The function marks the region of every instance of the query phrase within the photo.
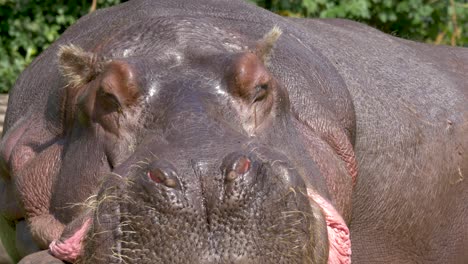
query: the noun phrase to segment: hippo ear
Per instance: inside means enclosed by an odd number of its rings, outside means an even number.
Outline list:
[[[261,40],[257,42],[256,49],[256,55],[262,60],[264,64],[268,64],[271,53],[276,42],[279,38],[281,36],[282,32],[280,28],[276,26],[274,26]]]
[[[60,47],[58,54],[58,62],[60,70],[71,86],[75,87],[86,84],[100,73],[103,69],[107,62],[104,58],[99,58],[96,54],[89,52],[85,51],[77,46],[71,45],[65,45]]]
[[[137,84],[135,71],[128,63],[116,60],[108,63],[105,68],[89,85],[80,97],[78,104],[81,109],[82,113],[86,115],[87,119],[99,124],[108,131],[117,135],[119,134],[121,117],[132,111],[133,107],[137,105],[141,96],[141,92]]]
[[[85,51],[77,46],[71,45],[60,46],[58,54],[58,64],[63,75],[67,80],[65,104],[67,108],[65,119],[68,124],[72,124],[73,120],[77,119],[83,124],[99,123],[105,130],[118,135],[120,126],[121,117],[127,113],[129,109],[137,103],[141,94],[136,83],[134,69],[127,63],[122,61],[106,59],[94,53]]]
[[[109,62],[104,71],[99,75],[103,78],[99,79],[100,83],[95,95],[97,102],[103,106],[107,104],[114,107],[118,106],[121,109],[114,109],[119,111],[123,110],[136,104],[141,94],[136,81],[136,74],[132,66],[125,62],[116,60]]]

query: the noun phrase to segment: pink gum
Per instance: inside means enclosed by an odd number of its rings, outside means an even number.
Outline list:
[[[62,243],[60,240],[55,240],[49,245],[49,249],[52,255],[57,258],[69,262],[74,263],[82,253],[83,240],[89,228],[91,223],[91,219],[87,219],[79,230],[69,238],[65,239]]]
[[[309,198],[320,206],[324,214],[327,226],[329,245],[329,255],[328,264],[351,264],[351,246],[350,233],[348,228],[346,224],[341,216],[330,203],[321,196],[317,194],[311,189],[307,189],[308,194]]]

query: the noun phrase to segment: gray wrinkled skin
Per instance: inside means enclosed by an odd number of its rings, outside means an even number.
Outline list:
[[[358,23],[342,20],[286,19],[241,1],[135,1],[97,11],[81,19],[26,69],[11,92],[5,127],[5,136],[0,146],[2,157],[0,187],[15,191],[17,195],[3,194],[0,212],[10,220],[29,221],[32,236],[42,250],[63,231],[62,238],[70,237],[88,218],[92,223],[84,241],[82,263],[327,263],[329,242],[323,212],[305,195],[307,187],[329,200],[347,223],[351,231],[352,263],[467,263],[468,209],[467,163],[468,133],[468,51],[462,48],[436,47],[398,39]],[[138,102],[115,112],[104,113],[120,118],[117,137],[108,123],[87,117],[84,104],[78,105],[76,118],[66,121],[73,104],[65,100],[67,80],[59,71],[57,55],[60,45],[72,44],[100,57],[123,63],[130,69],[140,96]],[[243,102],[229,84],[238,54],[256,50],[259,40],[276,25],[283,31],[265,65],[276,83],[268,87],[268,97]],[[352,182],[349,153],[356,155],[358,175],[355,187]],[[170,182],[151,179],[151,174],[160,171]],[[239,166],[244,157],[250,161],[249,166]],[[98,86],[98,74],[88,84]],[[234,176],[230,171],[242,171]]]
[[[156,185],[148,179],[143,171],[137,169],[135,173],[136,177],[130,177],[125,184],[120,184],[118,188],[109,187],[99,197],[111,197],[100,206],[93,232],[97,234],[87,242],[86,251],[95,253],[82,260],[87,263],[119,263],[126,260],[136,263],[233,263],[311,263],[312,250],[307,246],[310,240],[308,228],[312,228],[311,211],[304,196],[288,189],[288,184],[272,171],[268,171],[259,164],[254,164],[250,173],[230,184],[224,185],[224,173],[214,177],[216,187],[210,189],[218,192],[211,194],[205,194],[207,204],[199,204],[199,199],[188,200],[186,196],[195,195],[196,189],[201,187],[182,181],[179,186],[173,189]],[[121,180],[117,177],[111,186],[118,184]],[[291,242],[299,246],[291,249]],[[109,258],[109,247],[114,255]],[[112,244],[102,243],[111,240]],[[111,229],[114,232],[103,232]],[[277,167],[275,171],[283,171]],[[121,217],[116,221],[116,215]]]

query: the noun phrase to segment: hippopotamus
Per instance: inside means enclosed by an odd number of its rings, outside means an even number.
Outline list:
[[[356,22],[339,19],[303,19],[282,17],[243,1],[136,0],[88,14],[72,26],[22,73],[11,91],[0,150],[2,200],[0,210],[9,225],[16,227],[18,253],[25,257],[20,263],[295,263],[466,263],[468,259],[468,122],[468,49],[424,44],[401,39]]]

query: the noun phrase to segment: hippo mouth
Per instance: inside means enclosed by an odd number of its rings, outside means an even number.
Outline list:
[[[228,157],[223,163],[221,177],[214,181],[225,185],[219,193],[206,193],[202,189],[214,189],[206,186],[191,189],[166,162],[159,161],[132,173],[134,176],[126,178],[112,174],[103,185],[95,203],[94,215],[85,219],[80,227],[71,236],[54,241],[50,244],[50,252],[57,258],[71,262],[92,263],[193,263],[328,263],[350,263],[351,250],[348,228],[340,215],[328,201],[312,189],[297,184],[293,187],[289,183],[296,181],[297,175],[283,164],[264,166],[251,158],[235,154]]]
[[[327,232],[329,244],[328,261],[329,264],[346,264],[351,263],[351,243],[349,233],[349,229],[339,214],[330,203],[310,189],[307,189],[310,200],[320,205],[325,216],[327,227]],[[63,241],[53,241],[50,246],[50,252],[56,257],[65,261],[74,262],[83,255],[83,241],[92,224],[92,220],[88,219],[78,231],[71,237]],[[122,252],[122,242],[117,240],[116,245],[115,258],[120,260],[125,258]],[[120,229],[118,232],[122,232]]]

